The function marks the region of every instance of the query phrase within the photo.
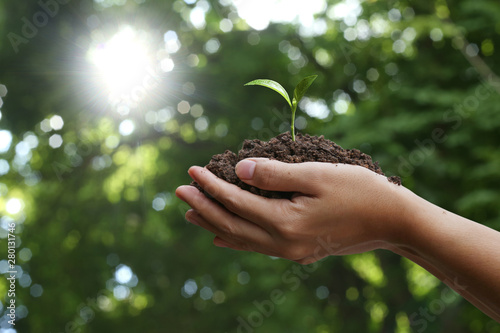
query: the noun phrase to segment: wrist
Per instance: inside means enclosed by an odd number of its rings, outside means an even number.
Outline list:
[[[384,245],[384,248],[394,251],[395,248],[411,248],[413,243],[411,238],[418,232],[414,229],[419,226],[416,222],[419,212],[422,208],[423,200],[405,187],[389,184],[389,190],[385,197],[385,201],[382,207],[378,223],[382,228],[380,239]]]

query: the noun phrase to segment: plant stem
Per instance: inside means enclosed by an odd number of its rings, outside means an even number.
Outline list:
[[[296,142],[295,141],[295,128],[294,130],[295,115],[297,107],[297,102],[296,104],[295,98],[292,103],[292,110],[291,127],[292,141]]]

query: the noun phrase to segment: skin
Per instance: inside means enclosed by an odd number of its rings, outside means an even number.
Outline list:
[[[175,194],[193,208],[186,213],[186,220],[215,234],[214,242],[216,246],[261,253],[284,258],[303,264],[309,264],[330,255],[346,255],[380,249],[390,250],[415,262],[429,271],[493,319],[500,322],[500,232],[447,211],[427,201],[405,188],[388,182],[387,178],[360,166],[314,162],[308,163],[288,164],[270,160],[252,158],[240,162],[236,167],[236,173],[241,180],[262,189],[294,192],[292,199],[269,199],[258,196],[220,179],[204,168],[194,166],[189,169],[189,175],[222,206],[204,195],[192,186],[180,186]]]

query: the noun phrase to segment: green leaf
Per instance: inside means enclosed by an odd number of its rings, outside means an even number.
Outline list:
[[[279,83],[272,80],[266,79],[259,79],[251,81],[245,84],[245,86],[252,85],[258,85],[269,88],[277,92],[281,95],[283,96],[290,106],[291,108],[292,106],[292,102],[291,104],[290,98],[287,92],[286,91]]]
[[[294,91],[294,104],[298,104],[303,97],[310,86],[317,77],[317,75],[313,75],[311,76],[305,77],[303,80],[298,83]]]

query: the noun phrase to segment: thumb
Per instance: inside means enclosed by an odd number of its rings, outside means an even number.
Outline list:
[[[315,171],[315,166],[311,165],[314,163],[284,163],[279,161],[262,158],[249,158],[241,161],[237,164],[235,170],[238,177],[246,183],[264,190],[291,192],[299,192],[307,194],[313,194],[316,190],[314,185],[318,179],[320,172]]]

